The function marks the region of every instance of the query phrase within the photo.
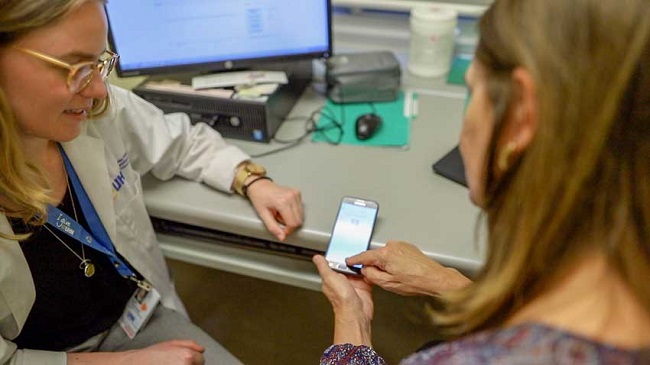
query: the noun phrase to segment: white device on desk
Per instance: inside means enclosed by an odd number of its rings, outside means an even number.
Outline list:
[[[378,211],[378,205],[375,201],[351,197],[344,197],[341,202],[328,247],[325,257],[332,269],[347,274],[358,275],[361,268],[359,265],[352,266],[348,266],[345,261],[346,258],[362,252],[368,249]]]

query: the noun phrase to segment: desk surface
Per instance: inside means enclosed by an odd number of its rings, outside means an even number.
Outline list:
[[[345,195],[364,197],[378,201],[380,208],[372,243],[375,247],[395,238],[416,244],[429,256],[448,266],[457,268],[469,274],[475,273],[481,265],[482,256],[475,239],[478,210],[469,200],[467,189],[432,172],[431,164],[455,146],[461,126],[464,94],[461,88],[447,88],[419,96],[419,115],[413,122],[409,148],[374,147],[343,145],[334,146],[309,140],[292,149],[256,159],[267,168],[276,182],[301,189],[305,212],[304,226],[287,239],[287,244],[323,251],[326,247],[341,197]],[[177,178],[164,182],[147,175],[143,180],[147,205],[151,216],[273,241],[273,237],[266,231],[250,204],[239,196],[224,194],[199,183]],[[324,97],[308,87],[289,117],[305,116],[324,103]],[[202,243],[192,262],[210,266],[210,260],[219,260],[222,248]],[[229,141],[251,154],[257,154],[279,146],[235,140]],[[303,122],[286,121],[277,133],[284,138],[299,135],[304,128]],[[162,236],[161,241],[166,254],[192,242]],[[276,264],[284,267],[292,261],[283,261]],[[247,269],[229,269],[235,272],[246,273]],[[248,266],[257,266],[254,257]],[[236,257],[249,255],[242,250]],[[265,273],[251,276],[265,277]],[[312,285],[318,281],[311,277]]]

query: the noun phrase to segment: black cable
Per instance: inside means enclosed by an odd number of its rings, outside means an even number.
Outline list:
[[[370,102],[368,103],[372,109],[372,113],[375,114],[377,114],[377,111],[375,106],[373,102]]]
[[[341,107],[341,111],[342,123],[344,125],[346,121],[345,109],[345,104],[344,97],[343,88],[339,82],[338,81],[334,84],[339,86],[339,89],[338,89]]]
[[[335,113],[324,106],[315,110],[307,117],[293,117],[285,120],[285,122],[300,120],[305,120],[305,132],[296,138],[284,140],[273,136],[272,141],[283,144],[284,146],[271,150],[257,154],[252,154],[251,157],[256,158],[267,156],[290,149],[297,146],[307,137],[313,133],[322,133],[323,138],[331,145],[337,145],[341,143],[344,132],[344,126],[346,122],[345,103],[343,88],[337,80],[334,85],[339,87],[337,91],[340,101],[340,108],[341,120],[337,119]],[[338,129],[338,137],[332,140],[326,132],[333,129]],[[371,108],[373,113],[378,114],[374,103],[368,102]],[[321,126],[318,126],[319,119],[324,121]]]
[[[253,158],[258,158],[266,156],[277,153],[282,151],[287,150],[296,146],[302,141],[302,137],[292,143],[272,150],[257,154],[251,154],[252,159]]]
[[[313,133],[323,133],[323,136],[328,143],[332,145],[337,145],[341,142],[343,134],[343,124],[339,122],[330,110],[324,107],[320,107],[315,110],[307,117],[293,117],[286,120],[285,122],[300,120],[305,120],[305,132],[301,135],[292,139],[281,139],[274,136],[272,140],[278,143],[285,144],[284,146],[271,150],[256,154],[251,155],[252,158],[257,158],[266,156],[290,149],[298,145],[307,137]],[[334,129],[339,129],[338,138],[332,139],[325,132]],[[319,126],[318,125],[317,116],[322,118],[327,122],[331,123]]]

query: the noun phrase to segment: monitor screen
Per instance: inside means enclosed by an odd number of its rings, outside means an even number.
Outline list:
[[[285,60],[327,57],[331,54],[331,0],[111,0],[105,5],[110,27],[109,40],[111,48],[120,55],[117,72],[121,76],[177,72],[206,72],[250,67],[266,61],[281,61]]]

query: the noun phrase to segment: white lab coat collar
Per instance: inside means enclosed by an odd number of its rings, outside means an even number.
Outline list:
[[[117,237],[111,185],[107,180],[108,172],[104,155],[104,144],[102,140],[85,134],[82,134],[73,140],[62,144],[63,148],[71,162],[79,178],[110,238],[114,242]]]

